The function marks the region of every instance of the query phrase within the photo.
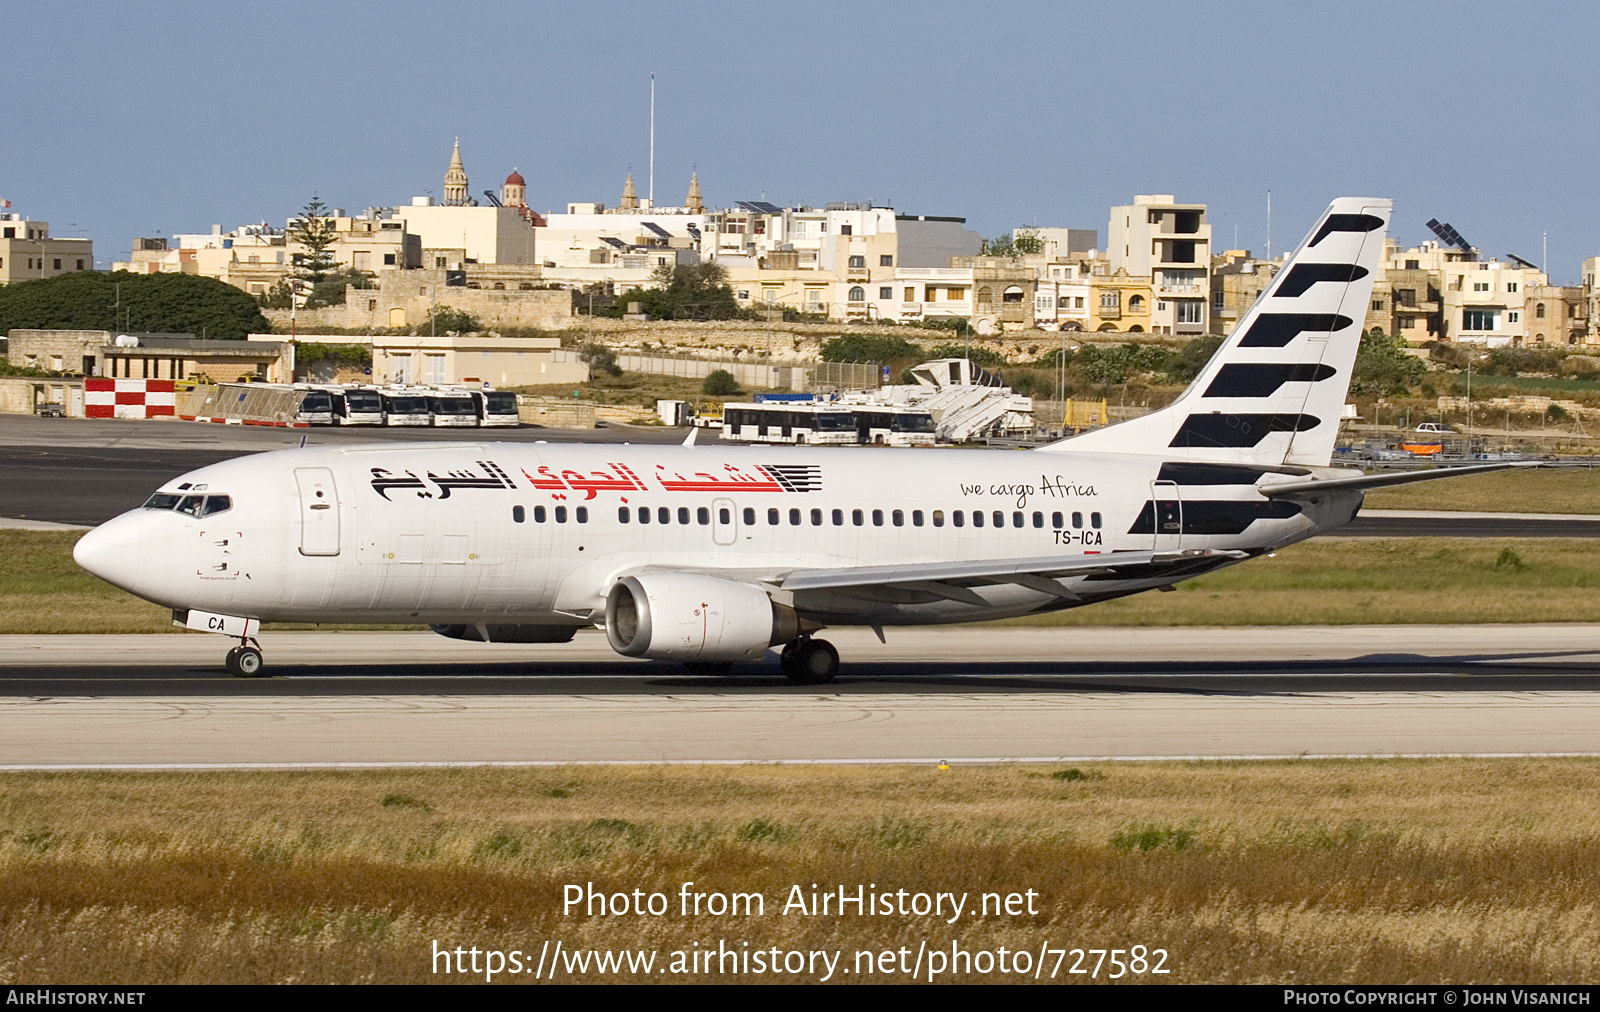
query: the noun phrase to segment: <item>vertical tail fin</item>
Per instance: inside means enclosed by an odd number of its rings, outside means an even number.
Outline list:
[[[1176,459],[1274,465],[1284,463],[1318,465],[1329,464],[1390,215],[1391,200],[1374,198],[1340,198],[1334,201],[1192,384],[1174,403],[1149,415],[1045,446],[1043,451],[1163,454]]]

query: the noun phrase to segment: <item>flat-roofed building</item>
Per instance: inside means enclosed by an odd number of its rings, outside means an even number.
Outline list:
[[[25,219],[21,214],[0,211],[0,285],[51,277],[76,271],[93,270],[95,266],[92,241],[85,238],[56,238],[51,236],[49,222]]]

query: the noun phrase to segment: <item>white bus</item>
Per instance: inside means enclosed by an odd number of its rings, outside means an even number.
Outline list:
[[[723,406],[721,437],[728,440],[819,445],[854,445],[857,441],[856,423],[851,410],[824,402],[774,401],[750,403],[729,403]]]
[[[855,419],[857,442],[863,445],[881,445],[902,447],[934,445],[937,441],[937,428],[930,411],[889,405],[856,405],[852,406]]]
[[[385,426],[430,426],[432,422],[432,415],[429,409],[427,398],[423,393],[401,390],[386,390],[381,392]]]
[[[475,405],[480,426],[520,426],[517,397],[514,393],[496,391],[477,390],[469,392]]]
[[[472,396],[464,390],[433,390],[426,395],[429,409],[432,416],[432,424],[437,427],[476,427],[479,423],[477,407]]]
[[[383,399],[378,391],[370,388],[342,388],[332,392],[335,422],[339,425],[383,425],[385,421]]]

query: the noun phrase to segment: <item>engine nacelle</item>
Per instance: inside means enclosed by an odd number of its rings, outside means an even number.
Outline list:
[[[495,624],[474,625],[468,624],[438,624],[429,626],[432,631],[448,638],[471,641],[503,643],[567,643],[574,637],[577,627],[568,625],[555,625],[549,626],[533,625]]]
[[[683,661],[724,662],[758,660],[769,646],[794,639],[800,629],[793,609],[777,604],[758,586],[696,574],[649,573],[623,578],[610,589],[606,610],[606,632],[613,649],[626,656]]]

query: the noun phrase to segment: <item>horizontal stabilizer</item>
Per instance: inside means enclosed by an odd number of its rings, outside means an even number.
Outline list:
[[[1358,490],[1399,485],[1511,469],[1532,468],[1549,466],[1543,461],[1520,461],[1466,466],[1374,475],[1363,475],[1332,479],[1276,483],[1257,486],[1262,495],[1274,498],[1304,498],[1324,492],[1340,490]]]

